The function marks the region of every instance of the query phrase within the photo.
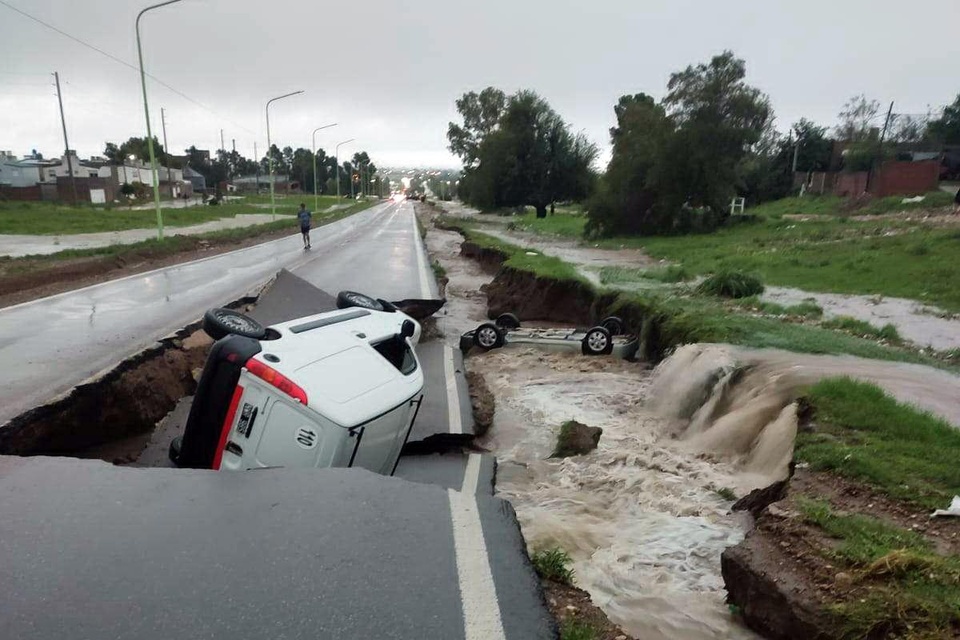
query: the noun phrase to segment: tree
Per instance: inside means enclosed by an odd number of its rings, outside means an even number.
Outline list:
[[[128,160],[131,156],[145,163],[150,161],[149,149],[147,138],[131,137],[125,142],[118,146],[115,143],[107,142],[104,151],[104,155],[112,164],[121,165]],[[164,148],[154,135],[153,142],[155,155],[159,163],[165,155]]]
[[[597,154],[596,147],[580,135],[571,134],[567,125],[542,97],[530,91],[521,91],[507,99],[505,108],[500,109],[498,99],[502,92],[488,88],[479,96],[467,93],[458,103],[458,108],[464,116],[465,127],[452,126],[447,135],[453,149],[462,156],[465,168],[459,191],[460,197],[482,208],[534,206],[538,217],[545,217],[549,206],[555,201],[584,197],[591,182],[590,166]],[[492,119],[494,114],[499,114],[497,121]]]
[[[960,144],[960,94],[958,94],[955,100],[952,104],[945,107],[942,116],[929,122],[927,130],[929,137],[943,144],[949,144],[951,145]]]
[[[662,204],[669,210],[679,211],[684,202],[696,207],[707,207],[722,218],[727,215],[727,205],[735,194],[740,162],[772,127],[773,115],[767,96],[745,82],[746,70],[745,62],[728,50],[710,61],[671,75],[663,103],[678,129],[667,144],[664,158],[665,166],[660,176]]]
[[[727,217],[729,199],[743,189],[742,175],[750,159],[766,159],[776,145],[772,126],[773,116],[767,96],[745,82],[745,63],[728,51],[711,59],[709,63],[692,66],[671,75],[666,96],[659,105],[648,95],[623,96],[614,108],[618,125],[611,130],[613,155],[596,197],[589,202],[587,232],[592,235],[623,233],[661,234],[708,230],[714,228]]]
[[[860,94],[847,101],[838,116],[840,123],[836,128],[835,134],[839,140],[850,142],[860,142],[878,138],[878,129],[876,120],[880,109],[880,103],[875,100],[867,100],[864,94]]]
[[[802,118],[791,126],[792,135],[798,146],[797,155],[797,170],[806,172],[815,171],[825,171],[829,169],[832,155],[833,143],[827,136],[827,128],[818,126],[808,119]]]
[[[623,234],[652,233],[665,226],[662,210],[653,209],[658,197],[657,174],[667,141],[674,131],[674,123],[669,119],[663,106],[656,104],[651,96],[641,93],[631,96],[622,96],[614,109],[618,125],[610,129],[613,154],[605,174],[600,180],[596,194],[588,203],[588,220],[585,231],[592,236]]]
[[[491,86],[478,93],[469,91],[456,101],[457,110],[463,118],[463,126],[449,122],[447,137],[450,143],[449,150],[462,159],[465,167],[474,167],[479,159],[479,147],[484,138],[496,129],[506,105],[506,97],[503,91]]]

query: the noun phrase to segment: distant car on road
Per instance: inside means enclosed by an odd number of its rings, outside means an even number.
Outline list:
[[[358,467],[391,476],[418,413],[425,379],[414,349],[420,335],[420,324],[390,303],[346,290],[337,295],[337,310],[264,327],[250,317],[229,309],[212,309],[205,314],[203,328],[216,340],[204,368],[182,438],[175,439],[170,448],[170,460],[180,467],[232,470],[271,467]]]

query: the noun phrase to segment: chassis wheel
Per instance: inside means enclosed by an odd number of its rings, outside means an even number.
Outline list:
[[[246,315],[230,309],[222,308],[215,308],[207,311],[204,315],[202,322],[202,328],[213,340],[218,340],[228,335],[237,335],[260,340],[266,335],[266,330],[260,323]]]
[[[625,324],[622,319],[616,316],[609,316],[600,321],[599,326],[608,330],[611,335],[621,335],[625,334]]]
[[[336,305],[338,309],[344,309],[354,307],[369,309],[379,311],[384,311],[383,305],[375,299],[371,297],[361,293],[350,291],[340,291],[337,295]]]
[[[502,329],[493,323],[483,323],[475,330],[473,338],[473,344],[484,351],[502,347],[504,343],[504,334]]]
[[[613,342],[611,334],[606,328],[597,326],[588,330],[582,341],[582,353],[585,355],[607,355],[611,353],[613,348]]]
[[[507,312],[499,315],[495,320],[495,324],[503,329],[511,330],[519,328],[521,326],[519,318],[515,314]]]

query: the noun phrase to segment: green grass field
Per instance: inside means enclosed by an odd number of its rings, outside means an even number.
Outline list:
[[[714,233],[671,237],[617,237],[589,243],[606,248],[640,247],[652,256],[674,262],[690,275],[704,275],[727,269],[757,274],[765,284],[795,287],[809,291],[875,295],[909,298],[937,305],[951,312],[960,312],[960,259],[960,229],[931,228],[902,220],[878,219],[859,221],[837,216],[844,200],[834,197],[790,198],[758,206],[750,211],[760,216],[758,221],[724,228]],[[580,240],[586,218],[578,208],[560,210],[554,215],[540,220],[529,212],[511,219],[512,229],[540,234]],[[951,197],[948,192],[929,193],[927,201],[918,205],[901,205],[899,197],[879,199],[854,213],[869,214],[949,204]],[[786,213],[813,215],[821,218],[801,222],[781,217]]]
[[[118,206],[103,208],[88,206],[70,206],[38,202],[0,201],[0,234],[33,235],[62,235],[84,233],[106,232],[156,227],[156,210],[133,210]],[[237,215],[270,213],[270,196],[246,196],[242,201],[230,200],[218,206],[200,205],[187,208],[162,208],[164,225],[172,227],[188,226]],[[294,215],[303,201],[311,211],[315,209],[313,196],[278,196],[276,203],[277,215]],[[320,196],[318,206],[313,213],[321,212],[336,204],[336,196]],[[351,205],[350,199],[344,199],[342,204]]]

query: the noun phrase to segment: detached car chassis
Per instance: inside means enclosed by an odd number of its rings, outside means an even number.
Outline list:
[[[567,328],[542,328],[522,327],[517,315],[505,313],[497,317],[495,321],[483,323],[476,328],[463,334],[460,339],[460,347],[464,354],[475,348],[484,351],[505,347],[525,346],[543,348],[549,350],[580,350],[585,356],[612,355],[627,359],[633,357],[637,353],[639,342],[636,335],[627,333],[624,321],[615,316],[606,317],[597,325],[587,329]]]

